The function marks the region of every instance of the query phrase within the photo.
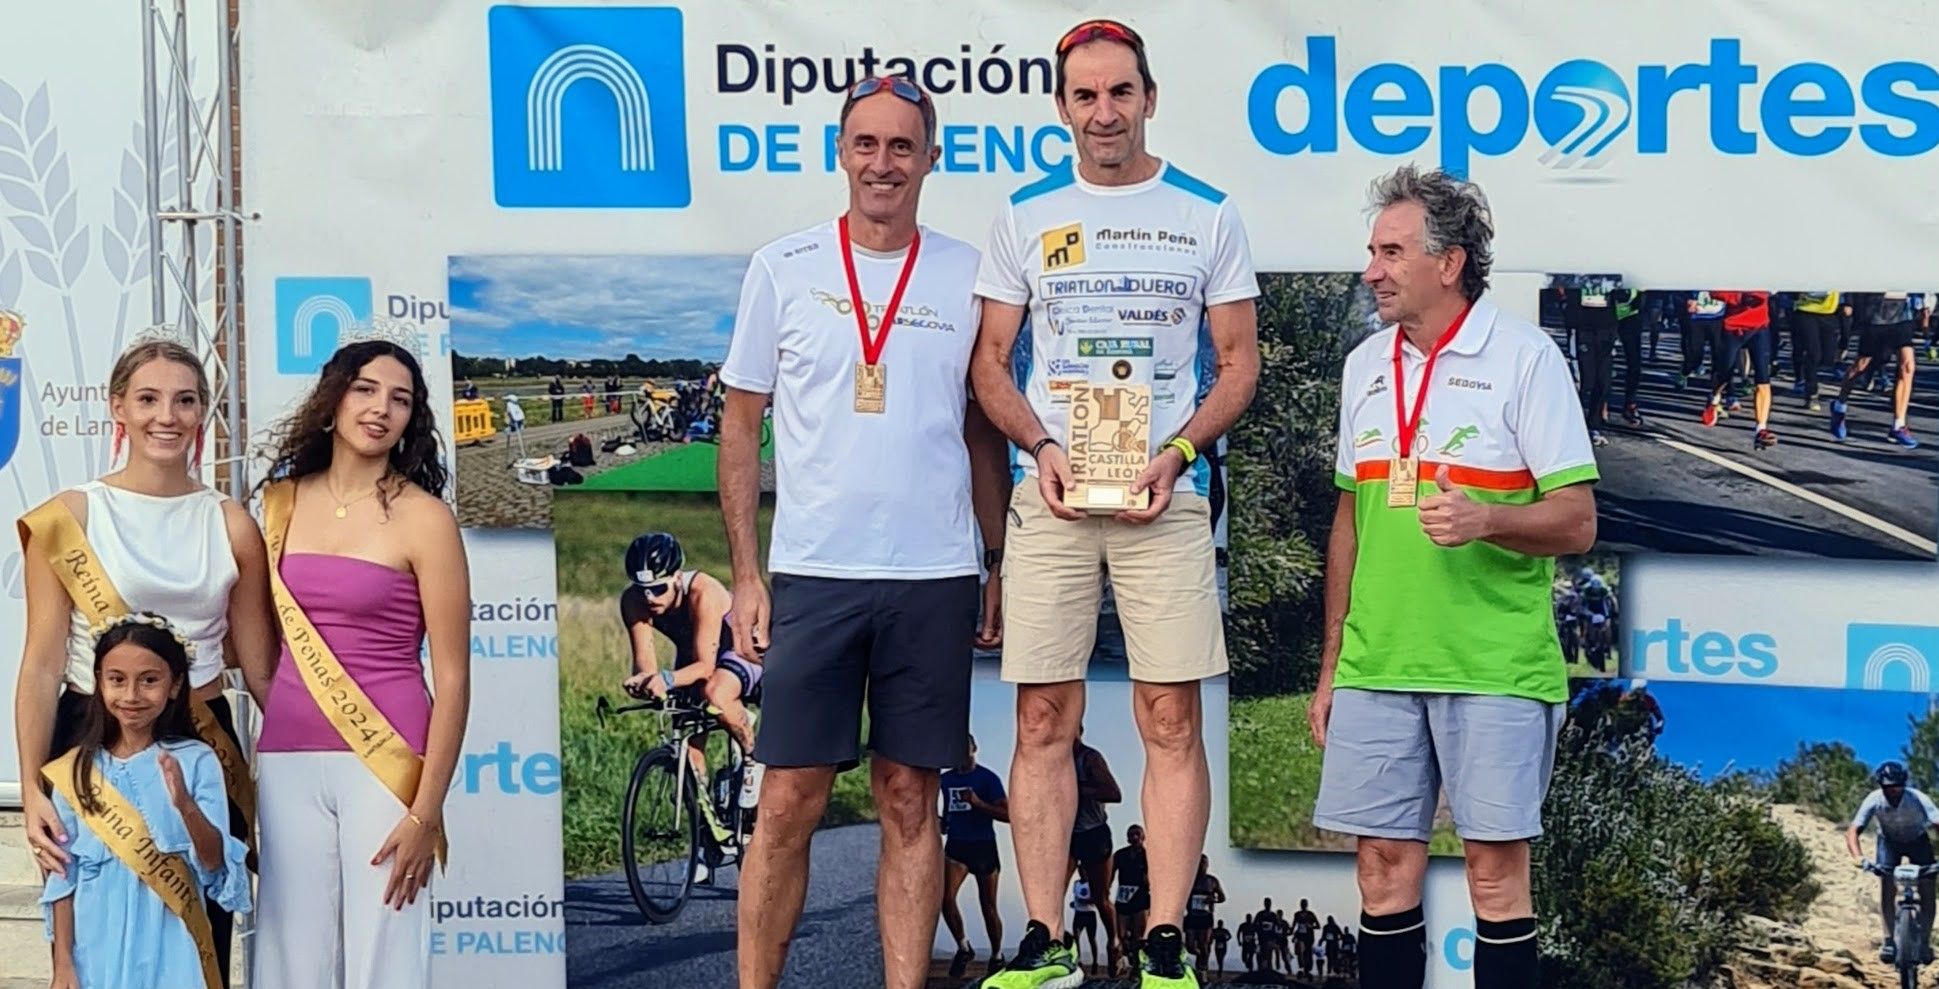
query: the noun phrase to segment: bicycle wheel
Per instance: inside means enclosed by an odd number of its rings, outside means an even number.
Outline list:
[[[1901,989],[1916,989],[1918,969],[1924,946],[1917,910],[1903,909],[1898,914],[1895,926],[1895,938],[1898,954],[1897,968],[1899,972]]]
[[[678,760],[670,747],[660,747],[641,757],[634,769],[622,808],[621,827],[622,854],[629,891],[647,921],[657,924],[670,922],[683,908],[690,892],[698,848],[696,839],[700,826],[696,789],[689,778],[682,787]]]

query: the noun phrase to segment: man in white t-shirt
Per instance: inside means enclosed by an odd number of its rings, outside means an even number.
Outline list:
[[[1179,928],[1204,842],[1211,790],[1203,745],[1199,681],[1227,672],[1208,493],[1214,466],[1204,458],[1250,403],[1258,375],[1255,298],[1260,294],[1238,210],[1223,193],[1145,150],[1145,125],[1156,109],[1156,90],[1141,38],[1120,22],[1098,20],[1077,25],[1057,44],[1055,103],[1076,141],[1077,165],[1017,190],[999,212],[976,284],[985,302],[973,377],[980,403],[1015,446],[1006,558],[1004,679],[1018,684],[1018,739],[1012,770],[1013,839],[1031,923],[1010,967],[983,982],[990,989],[1027,989],[1074,984],[1075,958],[1059,940],[1078,794],[1070,752],[1084,711],[1086,669],[1094,644],[1102,574],[1107,567],[1123,633],[1147,764],[1145,808],[1151,907],[1143,987],[1195,987]],[[1130,494],[1150,493],[1148,507],[1091,516],[1066,504],[1072,481],[1066,450],[1071,395],[1079,382],[1149,387],[1147,461]]]
[[[973,290],[979,251],[916,221],[921,184],[938,157],[933,101],[905,77],[877,77],[857,83],[842,107],[839,149],[850,192],[847,213],[761,247],[749,262],[722,380],[728,387],[721,427],[718,475],[733,568],[732,626],[735,651],[764,660],[764,709],[754,756],[766,769],[760,786],[757,830],[743,865],[738,926],[741,987],[776,987],[805,897],[810,843],[838,772],[858,764],[866,700],[871,783],[884,837],[879,864],[884,975],[889,988],[921,987],[940,911],[943,856],[936,814],[940,771],[966,762],[972,644],[996,645],[994,608],[985,607],[980,632],[977,542],[999,548],[1005,485],[1002,440],[968,401],[967,378],[978,312]],[[763,411],[772,401],[776,501],[768,563],[774,594],[762,580],[756,527]],[[984,597],[994,604],[1001,590],[993,578]]]

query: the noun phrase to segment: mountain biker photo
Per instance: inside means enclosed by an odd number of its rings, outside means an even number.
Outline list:
[[[1917,865],[1935,864],[1932,829],[1939,826],[1939,808],[1924,792],[1909,785],[1910,776],[1904,764],[1889,760],[1879,766],[1872,777],[1878,788],[1868,794],[1846,832],[1846,846],[1854,861],[1865,862],[1859,842],[1861,832],[1870,824],[1876,824],[1875,863],[1888,869],[1905,861]],[[1880,898],[1883,932],[1880,960],[1888,964],[1896,962],[1899,948],[1894,939],[1896,883],[1890,874],[1880,876]],[[1935,877],[1929,875],[1919,881],[1919,922],[1925,944],[1920,962],[1932,962],[1930,938],[1934,912]]]

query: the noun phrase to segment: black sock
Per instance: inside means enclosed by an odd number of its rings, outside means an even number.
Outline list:
[[[1363,912],[1360,917],[1362,933],[1359,949],[1360,982],[1363,989],[1423,989],[1426,970],[1426,936],[1423,907],[1418,906],[1397,914],[1376,916]]]
[[[1539,961],[1535,920],[1532,916],[1506,921],[1478,921],[1474,963],[1475,989],[1533,989],[1538,985]]]

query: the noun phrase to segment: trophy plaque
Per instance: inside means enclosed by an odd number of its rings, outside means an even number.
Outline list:
[[[1123,385],[1076,381],[1072,387],[1068,419],[1068,458],[1074,483],[1064,499],[1071,508],[1094,513],[1109,513],[1149,507],[1150,491],[1131,493],[1131,486],[1149,464],[1151,396],[1149,385]]]

